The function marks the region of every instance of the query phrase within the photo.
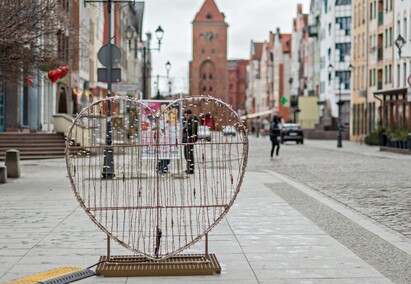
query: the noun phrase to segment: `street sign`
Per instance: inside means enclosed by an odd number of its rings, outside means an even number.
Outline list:
[[[121,57],[121,53],[120,49],[116,46],[112,44],[106,44],[99,49],[98,53],[98,57],[99,61],[103,66],[107,67],[109,62],[109,45],[111,45],[111,65],[114,66],[120,63]]]
[[[137,91],[137,90],[139,86],[138,84],[113,84],[112,87],[112,91],[115,92],[132,92]]]
[[[282,105],[283,105],[287,104],[288,100],[287,98],[283,96],[284,97],[281,97],[280,101]]]
[[[106,68],[98,68],[97,71],[97,81],[100,82],[108,82],[108,69]],[[112,68],[111,71],[111,81],[114,82],[120,82],[121,80],[121,69],[119,68]]]

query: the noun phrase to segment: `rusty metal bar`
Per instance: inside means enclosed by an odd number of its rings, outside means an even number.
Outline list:
[[[106,207],[84,208],[88,211],[95,211],[116,210],[122,210],[141,209],[155,209],[160,208],[164,209],[171,208],[181,209],[188,208],[208,208],[206,207],[213,208],[227,208],[230,206],[226,204],[227,205],[200,205],[180,206],[145,206],[125,207]]]

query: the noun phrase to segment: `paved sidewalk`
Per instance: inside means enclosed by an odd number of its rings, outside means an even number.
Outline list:
[[[301,190],[302,185],[297,186],[292,182],[273,172],[247,172],[242,188],[233,206],[227,216],[209,235],[209,251],[216,254],[222,268],[222,274],[212,276],[113,278],[93,277],[83,280],[82,283],[97,283],[101,282],[122,283],[157,283],[161,281],[168,283],[354,283],[391,283],[389,280],[324,231],[278,196],[273,189],[285,185]],[[70,187],[63,159],[47,160],[22,161],[22,177],[0,186],[0,283],[63,266],[87,267],[97,262],[100,255],[106,255],[106,244],[105,235],[92,222],[79,206]],[[188,252],[199,253],[204,252],[204,243],[200,242],[192,247]],[[112,254],[129,254],[126,250],[112,243]],[[352,151],[364,151],[353,144]],[[344,150],[351,149],[348,143],[344,143]],[[327,143],[317,143],[319,147],[327,147]],[[315,144],[315,141],[307,141],[307,145]],[[353,213],[354,218],[360,218]]]
[[[338,151],[343,152],[357,153],[359,154],[372,156],[379,157],[387,157],[397,159],[411,159],[411,155],[407,154],[403,154],[385,151],[380,151],[378,146],[370,146],[364,143],[342,140],[342,148],[337,148],[337,141],[331,140],[311,140],[305,139],[304,143],[308,146],[312,147]]]

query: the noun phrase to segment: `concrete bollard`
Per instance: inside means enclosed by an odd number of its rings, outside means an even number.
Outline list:
[[[7,183],[7,167],[5,166],[1,166],[0,164],[0,184],[5,183]]]
[[[5,165],[7,168],[7,177],[10,178],[17,178],[21,176],[20,165],[20,152],[15,149],[11,149],[6,151],[6,154]]]

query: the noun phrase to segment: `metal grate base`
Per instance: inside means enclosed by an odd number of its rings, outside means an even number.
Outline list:
[[[199,275],[206,275],[221,274],[221,267],[215,255],[211,254],[206,255],[202,254],[181,254],[169,258],[163,261],[156,261],[148,260],[144,257],[128,256],[110,256],[110,262],[106,262],[108,257],[104,256],[100,256],[100,263],[96,269],[96,275],[102,275],[106,277],[117,277],[140,276],[176,276]]]

